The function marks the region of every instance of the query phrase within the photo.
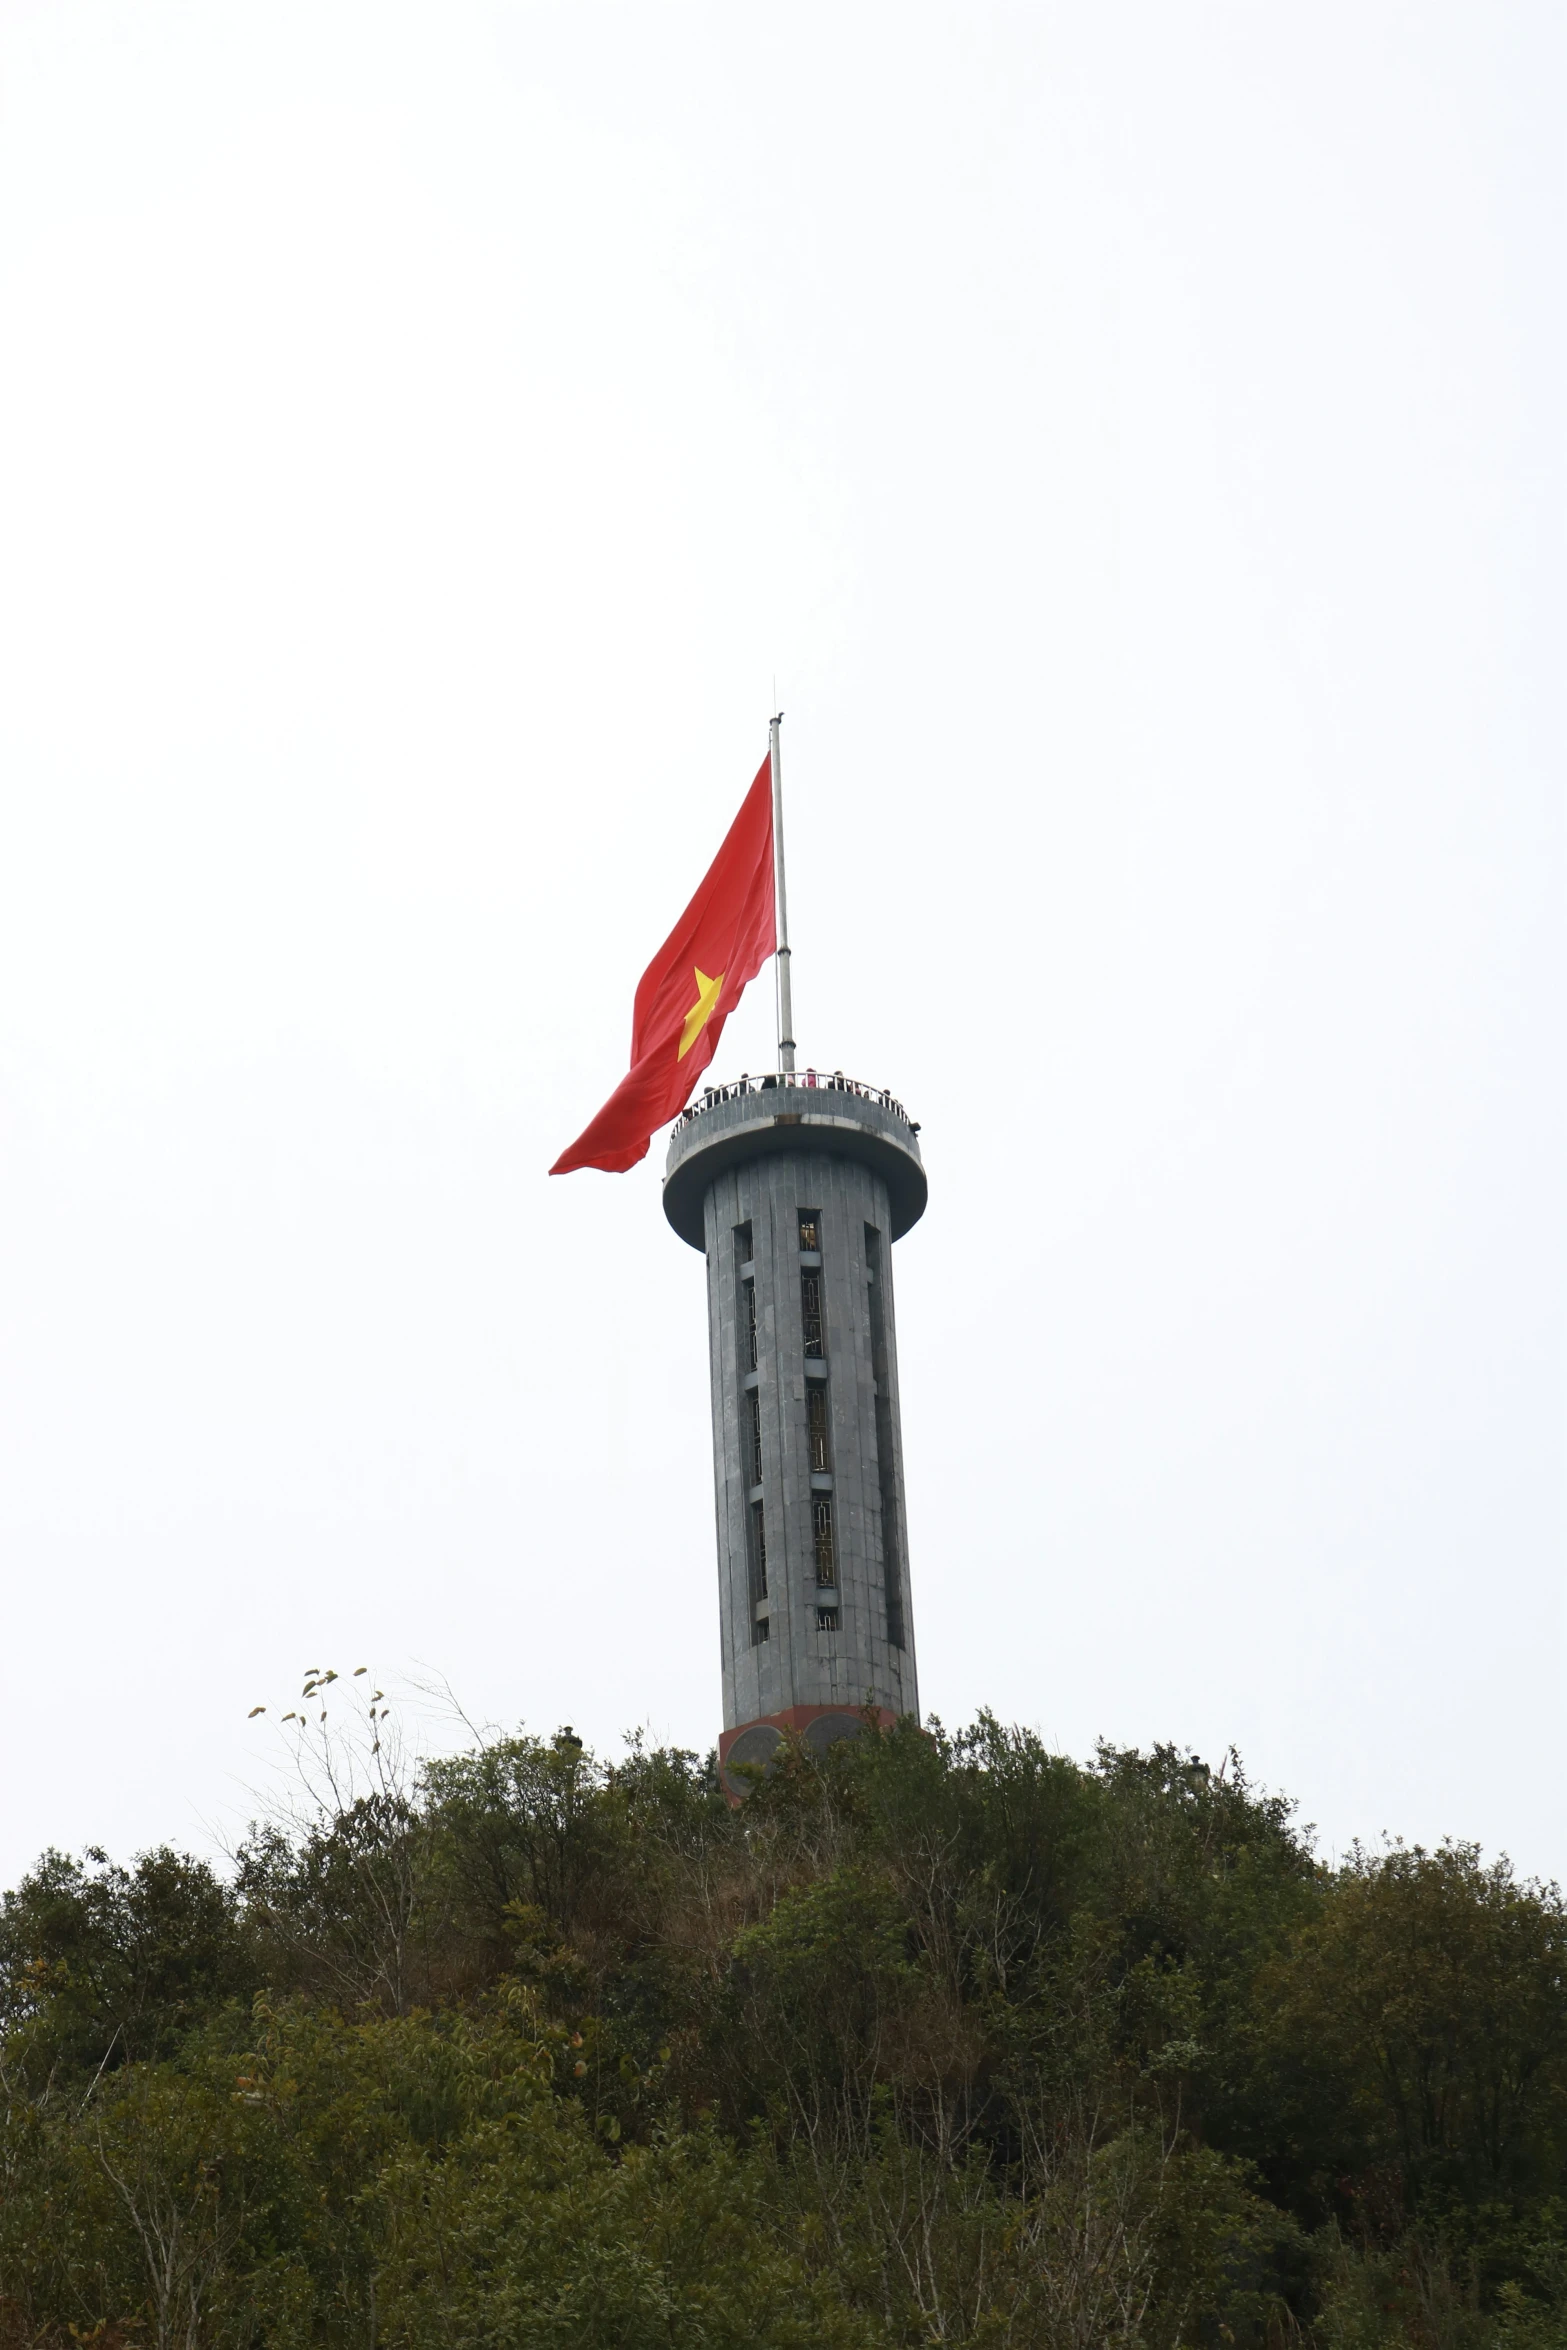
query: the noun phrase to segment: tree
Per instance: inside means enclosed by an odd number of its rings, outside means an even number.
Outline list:
[[[79,1862],[50,1850],[15,1890],[0,1898],[0,2041],[7,2064],[38,2084],[57,2073],[66,2077],[170,2053],[188,2031],[227,2000],[249,1994],[258,1982],[255,1954],[243,1930],[235,1896],[206,1863],[161,1847],[124,1869],[94,1848]]]

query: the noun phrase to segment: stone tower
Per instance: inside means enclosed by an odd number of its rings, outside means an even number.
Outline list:
[[[766,1764],[787,1727],[818,1749],[859,1728],[867,1707],[884,1719],[918,1711],[900,1426],[891,1246],[922,1215],[928,1195],[915,1127],[891,1095],[847,1080],[789,1073],[707,1090],[674,1125],[662,1196],[672,1229],[706,1255],[724,1696],[720,1763]]]

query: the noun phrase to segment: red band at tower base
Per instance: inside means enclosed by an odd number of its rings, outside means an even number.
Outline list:
[[[867,1725],[889,1731],[898,1718],[892,1710],[873,1704],[856,1707],[815,1703],[795,1705],[720,1732],[718,1747],[720,1775],[725,1791],[734,1802],[750,1791],[750,1770],[770,1771],[789,1736],[796,1737],[807,1750],[820,1758],[837,1739],[858,1736]],[[747,1768],[747,1779],[729,1773],[730,1761]]]

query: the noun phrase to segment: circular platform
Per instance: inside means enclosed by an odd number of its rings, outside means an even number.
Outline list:
[[[705,1247],[703,1205],[712,1180],[729,1167],[761,1156],[809,1151],[844,1157],[870,1168],[886,1182],[895,1241],[924,1213],[928,1192],[915,1126],[891,1094],[841,1078],[767,1078],[705,1090],[675,1124],[669,1144],[663,1193],[665,1215],[678,1236],[700,1251]]]

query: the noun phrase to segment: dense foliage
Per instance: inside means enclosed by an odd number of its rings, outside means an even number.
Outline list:
[[[227,1876],[164,1849],[127,1868],[47,1854],[0,1911],[0,2342],[451,2350],[949,2344],[1115,2350],[1285,2343],[1539,2350],[1567,2343],[1567,1999],[1561,1898],[1460,1845],[1315,1862],[1285,1803],[1174,1751],[1105,1752],[1084,1769],[986,1718],[958,1737],[904,1728],[789,1762],[736,1811],[694,1756],[639,1751],[608,1768],[571,1737],[496,1740],[399,1780],[383,1766],[294,1824],[255,1831]]]

